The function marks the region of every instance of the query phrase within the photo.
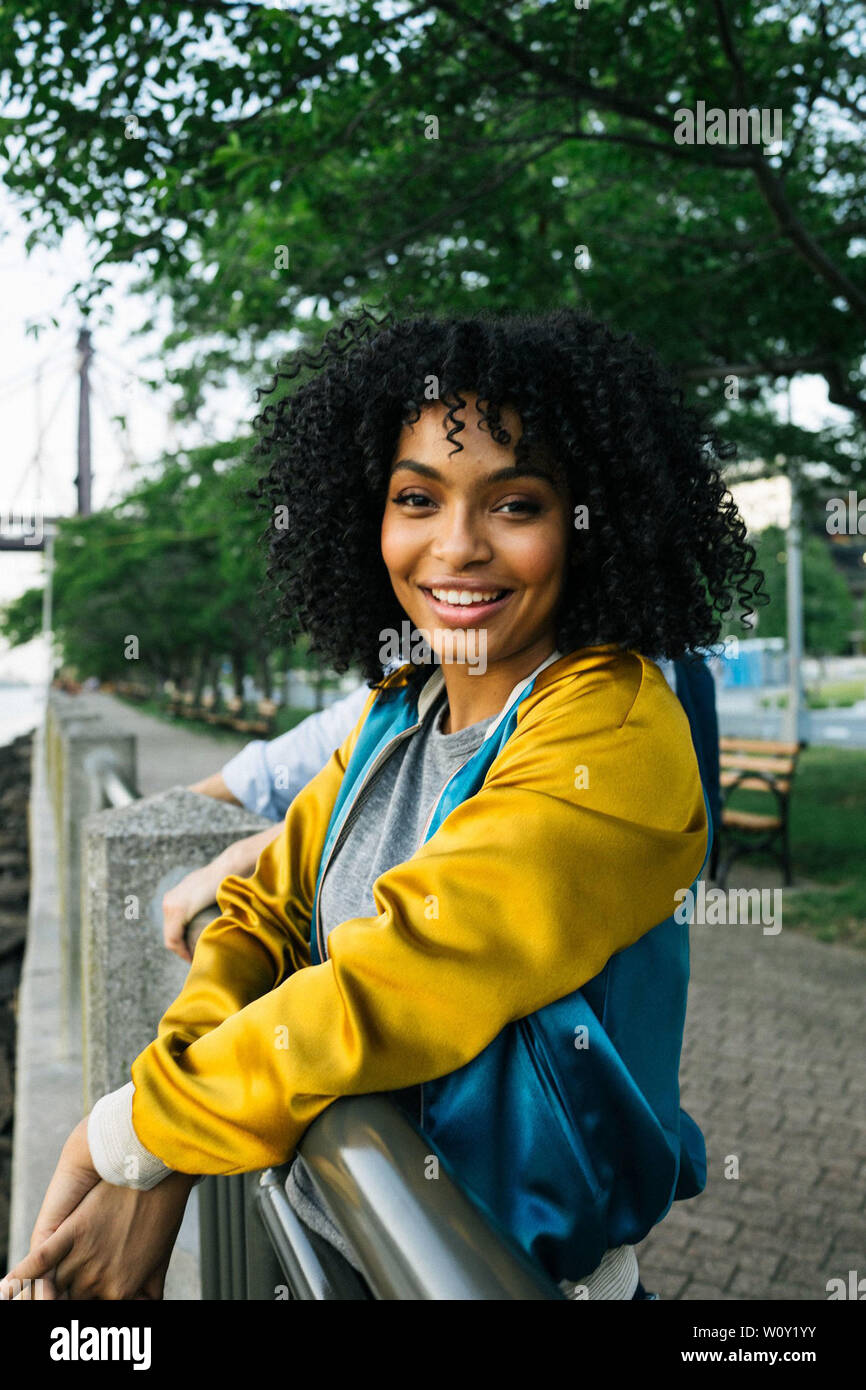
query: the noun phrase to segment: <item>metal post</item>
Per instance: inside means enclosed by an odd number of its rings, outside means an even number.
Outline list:
[[[200,1262],[201,1296],[203,1300],[214,1301],[220,1298],[219,1272],[221,1268],[220,1251],[220,1228],[218,1216],[218,1178],[209,1175],[198,1187],[199,1204]]]
[[[787,460],[791,501],[789,526],[787,535],[786,576],[788,669],[788,691],[787,708],[783,712],[782,729],[784,741],[804,743],[808,740],[808,717],[803,686],[802,667],[804,651],[802,551],[802,508],[799,481],[799,461],[795,458]],[[791,389],[788,383],[788,423],[791,424]]]
[[[229,1264],[230,1278],[230,1289],[227,1296],[233,1301],[243,1301],[247,1298],[245,1252],[246,1246],[245,1223],[245,1192],[246,1180],[244,1175],[236,1174],[222,1178],[228,1190],[229,1226],[229,1239],[232,1256]]]
[[[261,1182],[273,1171],[268,1169],[266,1173],[245,1173],[245,1232],[246,1300],[251,1301],[285,1301],[295,1296],[281,1267],[261,1213],[259,1193]]]
[[[80,378],[78,428],[78,471],[76,479],[79,515],[86,516],[91,514],[91,443],[90,420],[89,364],[93,354],[90,329],[82,328],[79,333],[77,348],[79,355],[79,374]]]
[[[42,610],[42,631],[47,650],[47,668],[46,689],[50,690],[54,672],[53,631],[53,587],[54,561],[54,543],[55,531],[52,525],[44,523],[45,559],[46,571]]]

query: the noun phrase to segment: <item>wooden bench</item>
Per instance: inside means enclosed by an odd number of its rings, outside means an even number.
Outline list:
[[[257,703],[257,718],[243,718],[243,703],[235,698],[229,701],[226,711],[217,712],[212,709],[213,701],[205,700],[200,708],[194,705],[192,694],[188,692],[184,695],[172,698],[168,703],[167,712],[176,717],[200,720],[216,727],[228,729],[235,732],[252,733],[268,738],[272,736],[278,707],[273,701],[262,700]]]
[[[797,743],[777,742],[724,736],[720,741],[720,779],[722,794],[722,811],[721,862],[716,877],[722,887],[733,859],[743,855],[768,850],[781,862],[786,886],[792,883],[789,836],[789,808],[791,787],[801,746]],[[762,813],[735,809],[728,804],[737,790],[759,791],[775,797],[774,813]]]

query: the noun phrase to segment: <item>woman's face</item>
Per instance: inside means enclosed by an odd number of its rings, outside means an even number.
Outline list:
[[[397,598],[415,628],[423,631],[440,660],[458,630],[481,629],[488,662],[504,661],[539,644],[555,647],[555,616],[565,579],[571,523],[571,504],[568,489],[552,463],[517,466],[513,445],[521,432],[520,418],[511,407],[502,408],[501,421],[512,437],[511,446],[496,444],[487,429],[480,429],[474,395],[463,393],[468,403],[460,416],[466,427],[457,435],[463,451],[448,455],[454,443],[446,438],[446,407],[438,401],[425,408],[416,424],[403,427],[395,452],[381,532],[382,553]]]

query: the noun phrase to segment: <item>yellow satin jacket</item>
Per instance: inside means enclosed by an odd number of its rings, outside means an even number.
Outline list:
[[[606,646],[573,651],[541,670],[510,714],[509,731],[477,787],[455,805],[411,858],[379,876],[373,890],[378,916],[348,920],[332,929],[324,962],[311,964],[311,923],[323,848],[347,768],[368,720],[404,711],[405,667],[386,681],[387,695],[371,691],[355,730],[291,804],[280,835],[263,851],[250,878],[226,877],[217,895],[221,916],[201,934],[185,986],[160,1022],[157,1037],[132,1064],[134,1129],[143,1144],[172,1168],[197,1175],[245,1172],[288,1161],[309,1124],[338,1096],[400,1089],[454,1073],[479,1055],[508,1026],[593,981],[612,959],[674,913],[676,891],[692,884],[705,858],[708,831],[705,804],[686,714],[656,665],[638,654]]]

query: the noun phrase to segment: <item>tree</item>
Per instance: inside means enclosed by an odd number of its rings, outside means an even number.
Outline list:
[[[803,547],[804,648],[807,653],[817,657],[842,654],[848,650],[852,630],[855,625],[855,606],[848,586],[835,567],[825,541],[814,535],[806,535]],[[767,527],[756,539],[757,564],[765,573],[765,586],[771,602],[759,612],[756,636],[787,638],[785,532],[778,526]]]
[[[130,261],[142,267],[142,284],[170,296],[176,321],[165,348],[188,415],[197,410],[204,387],[245,362],[244,374],[261,380],[293,330],[315,341],[336,312],[365,298],[428,309],[535,308],[578,302],[654,344],[747,456],[772,459],[778,452],[826,465],[835,484],[857,483],[866,424],[863,124],[866,111],[863,10],[856,0],[782,0],[769,7],[752,0],[684,0],[674,5],[596,0],[585,10],[542,0],[522,0],[493,14],[484,0],[282,6],[205,0],[168,7],[156,0],[110,5],[82,0],[71,11],[56,0],[15,0],[0,7],[0,62],[22,114],[3,120],[7,184],[26,204],[36,242],[80,221],[101,251],[92,283],[78,287],[82,303],[92,304],[108,262]],[[831,400],[851,411],[851,425],[781,438],[769,402],[775,382],[805,372],[824,375]],[[726,140],[683,143],[684,114],[701,104],[724,114],[751,111],[782,116],[780,146]],[[175,351],[194,338],[199,348],[191,363]]]
[[[140,477],[124,500],[100,513],[60,521],[55,544],[52,621],[65,664],[75,668],[81,678],[94,674],[101,679],[144,678],[158,685],[168,679],[199,697],[205,684],[214,681],[224,655],[232,661],[237,693],[243,693],[243,676],[253,668],[266,693],[270,693],[273,662],[287,655],[268,625],[276,610],[265,581],[265,550],[259,541],[268,521],[248,494],[254,477],[245,455],[248,440],[232,446],[208,446],[160,461],[152,476]],[[40,625],[41,591],[35,588],[9,605],[0,619],[0,630],[14,647],[36,635]]]

